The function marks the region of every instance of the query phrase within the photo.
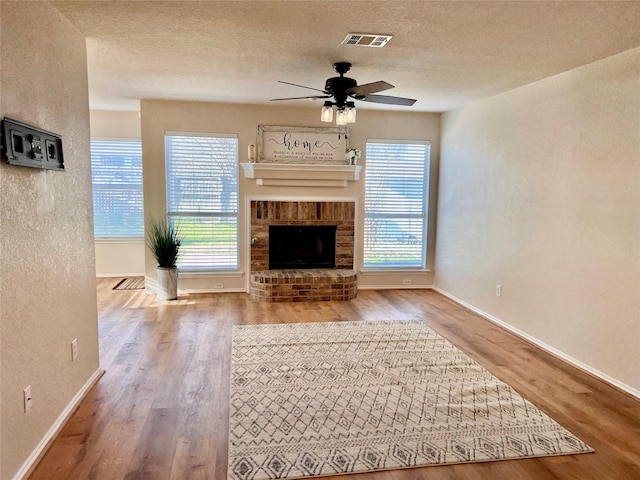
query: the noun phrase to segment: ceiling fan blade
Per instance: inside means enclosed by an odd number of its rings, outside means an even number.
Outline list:
[[[346,92],[349,95],[353,95],[357,97],[367,95],[394,88],[394,86],[384,81],[378,81],[371,83],[360,85],[347,89]]]
[[[277,81],[280,83],[299,87],[313,90],[321,92],[326,94],[327,92],[323,90],[311,87],[301,85],[283,81]]]
[[[370,102],[386,104],[395,105],[411,106],[418,100],[406,98],[390,96],[380,95],[366,95],[362,98],[357,97],[356,99]]]
[[[294,97],[282,98],[270,99],[270,101],[279,101],[288,100],[307,99],[311,99],[315,100],[316,99],[330,98],[332,97],[328,95],[324,95],[322,96],[314,96]]]

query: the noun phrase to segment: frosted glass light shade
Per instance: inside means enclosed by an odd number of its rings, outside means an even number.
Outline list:
[[[331,105],[326,105],[326,104],[322,107],[321,114],[321,121],[324,122],[331,122],[333,119],[333,109]]]
[[[338,109],[336,113],[336,125],[341,126],[343,126],[347,124],[347,117],[346,113],[344,109]]]
[[[356,110],[355,106],[351,105],[348,105],[346,109],[346,119],[347,123],[355,123],[356,119]]]

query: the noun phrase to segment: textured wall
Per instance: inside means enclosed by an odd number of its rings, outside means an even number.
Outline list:
[[[1,2],[1,40],[2,48],[0,114],[62,135],[66,172],[52,172],[0,164],[0,317],[1,437],[0,480],[12,478],[74,396],[98,368],[97,324],[89,148],[89,121],[85,40],[48,2]],[[28,413],[23,413],[23,387],[32,385],[33,407]],[[78,338],[79,358],[72,364],[70,344],[73,338]],[[35,27],[47,25],[46,31]]]
[[[436,265],[436,286],[496,317],[633,389],[640,390],[640,131],[640,49],[635,49],[443,115]],[[495,297],[495,284],[503,284],[502,298]]]
[[[239,140],[240,162],[246,162],[247,145],[256,143],[257,125],[275,125],[321,127],[329,125],[320,122],[320,104],[313,107],[270,106],[143,100],[141,104],[144,175],[145,215],[163,215],[166,209],[164,158],[164,131],[236,133]],[[439,154],[440,114],[403,111],[378,111],[359,109],[356,123],[351,128],[350,146],[364,150],[367,139],[422,139],[431,141],[431,157],[428,246],[428,266],[432,267],[434,254],[437,169]],[[256,185],[254,180],[246,180],[240,170],[240,267],[248,277],[249,253],[246,207],[246,198],[268,200],[307,200],[311,199],[330,200],[349,198],[364,198],[364,180],[353,182],[344,188],[294,187],[268,187]],[[374,274],[362,275],[359,279],[359,287],[373,286],[383,288],[387,286],[401,286],[404,278],[411,278],[413,286],[431,286],[432,272],[423,272]],[[212,290],[214,283],[223,282],[226,288],[244,288],[246,278],[239,276],[190,278],[183,274],[179,281],[179,288]],[[360,201],[356,213],[356,257],[360,261],[354,268],[361,269],[363,241],[357,234],[363,231],[364,202]],[[155,263],[151,254],[147,252],[145,276],[155,278]],[[366,157],[359,162],[366,166]]]

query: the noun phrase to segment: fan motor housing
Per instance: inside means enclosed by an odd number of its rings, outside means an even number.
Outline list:
[[[346,91],[351,88],[357,86],[357,81],[351,78],[345,77],[339,76],[341,77],[334,77],[327,79],[324,90],[330,94],[334,96],[337,106],[340,107],[344,106],[347,98],[347,94]]]

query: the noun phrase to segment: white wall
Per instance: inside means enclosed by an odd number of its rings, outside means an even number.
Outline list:
[[[629,390],[640,392],[640,49],[635,49],[443,115],[435,286],[604,375]],[[503,285],[502,297],[495,296],[495,284]]]
[[[0,319],[0,446],[0,479],[6,480],[24,472],[23,466],[72,405],[75,397],[97,377],[99,370],[89,143],[89,117],[85,38],[47,2],[0,2],[1,42],[2,46],[0,114],[62,135],[66,172],[46,171],[0,163]],[[27,412],[23,412],[23,390],[28,384],[32,388],[33,408]],[[78,360],[71,362],[71,342],[78,339]]]
[[[99,239],[95,241],[96,275],[100,277],[144,275],[144,263],[145,247],[144,238],[137,239]],[[140,139],[141,135],[139,112],[99,111],[93,110],[90,112],[91,138],[110,139],[120,139],[133,138]]]
[[[257,125],[275,125],[320,127],[328,125],[320,122],[320,107],[269,106],[150,100],[142,100],[141,105],[144,179],[145,215],[157,217],[165,214],[164,132],[169,131],[222,133],[238,134],[240,162],[246,162],[247,145],[256,143]],[[412,279],[412,287],[431,286],[433,281],[432,267],[434,258],[436,186],[439,154],[440,114],[391,111],[378,111],[359,109],[356,123],[351,128],[350,146],[364,150],[367,139],[431,140],[431,180],[428,243],[428,271],[361,275],[358,282],[360,288],[402,288],[402,279]],[[347,188],[305,187],[268,187],[256,185],[255,180],[245,179],[240,170],[239,198],[240,218],[240,270],[245,274],[249,249],[246,225],[245,198],[287,198],[364,199],[364,174],[359,182],[351,182]],[[226,290],[245,290],[246,275],[222,275],[180,276],[179,289],[211,291],[214,283],[223,283]],[[363,229],[364,201],[360,201],[356,216],[356,247],[359,263],[356,268],[361,270],[363,243],[361,233]],[[145,275],[152,286],[154,281],[156,265],[151,253],[147,252]],[[366,167],[366,157],[360,161]]]

